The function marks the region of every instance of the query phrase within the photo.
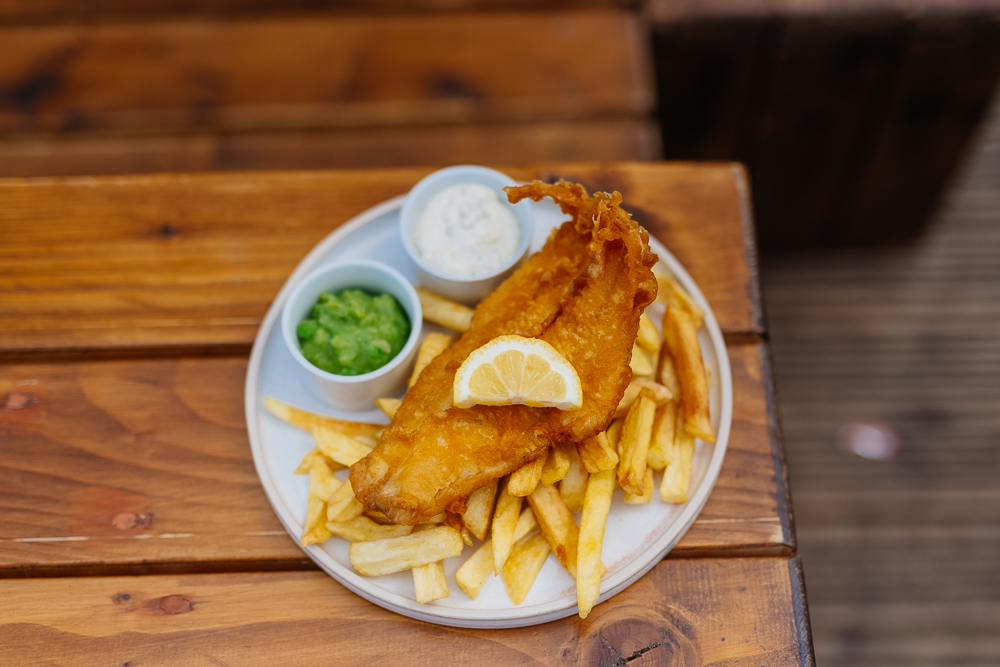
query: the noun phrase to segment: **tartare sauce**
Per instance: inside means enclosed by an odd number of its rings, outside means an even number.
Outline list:
[[[445,273],[465,277],[487,274],[498,270],[514,256],[521,242],[518,222],[514,214],[502,203],[494,190],[484,185],[471,183],[452,186],[440,191],[430,198],[414,225],[412,239],[417,252],[431,266]]]

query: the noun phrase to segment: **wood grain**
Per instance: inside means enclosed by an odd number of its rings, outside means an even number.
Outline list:
[[[317,169],[386,167],[437,164],[527,163],[546,160],[650,160],[660,158],[659,132],[653,120],[625,118],[512,122],[428,126],[215,133],[191,133],[145,136],[109,136],[89,134],[30,136],[0,141],[0,176],[8,177],[147,173],[151,172],[264,169]]]
[[[180,15],[201,15],[209,17],[251,15],[261,16],[286,15],[293,12],[318,11],[350,14],[435,13],[451,12],[543,10],[592,8],[635,8],[635,0],[446,0],[300,0],[213,0],[210,4],[200,0],[0,0],[0,20],[12,23],[71,21],[103,21],[139,18],[153,20]]]
[[[633,12],[597,11],[364,16],[356,15],[219,20],[190,18],[142,22],[0,27],[0,40],[6,55],[0,62],[0,133],[51,131],[167,131],[200,129],[256,129],[381,126],[492,120],[576,119],[601,115],[647,116],[654,100],[644,40]]]
[[[0,461],[0,577],[113,573],[205,571],[298,568],[305,566],[305,556],[282,528],[265,497],[252,462],[243,413],[244,357],[0,365],[0,426],[4,455]],[[675,557],[754,555],[791,555],[794,550],[780,448],[773,413],[767,403],[768,387],[762,346],[735,345],[728,348],[733,367],[735,403],[733,430],[721,475],[713,493],[696,523],[671,554]]]
[[[764,263],[764,280],[796,512],[799,552],[805,565],[818,659],[828,667],[949,664],[1000,665],[1000,458],[997,445],[1000,432],[1000,155],[1000,98],[995,95],[990,115],[934,223],[919,242],[889,250],[771,254]],[[854,422],[883,424],[897,431],[902,446],[891,460],[867,460],[837,448],[839,427]]]
[[[62,664],[82,656],[101,655],[110,664],[258,665],[379,662],[387,664],[579,665],[767,665],[771,667],[813,664],[810,648],[800,641],[809,619],[795,620],[788,610],[803,603],[796,561],[783,559],[728,559],[696,561],[665,561],[608,603],[598,605],[586,620],[573,617],[525,630],[472,630],[441,627],[407,619],[365,602],[322,573],[239,574],[0,581],[4,604],[0,608],[0,660],[6,664],[47,663]]]
[[[0,180],[0,358],[43,358],[59,351],[170,354],[198,351],[246,353],[271,301],[292,269],[315,244],[345,221],[380,202],[405,192],[431,168],[410,169],[165,175]],[[704,291],[727,337],[759,336],[764,332],[753,260],[752,225],[741,169],[730,164],[612,163],[545,163],[530,167],[504,169],[518,179],[564,177],[582,182],[590,189],[622,190],[626,208],[676,255]]]

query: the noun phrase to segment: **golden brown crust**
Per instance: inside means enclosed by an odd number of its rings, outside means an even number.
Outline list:
[[[537,182],[507,190],[510,201],[551,196],[573,219],[555,230],[542,250],[535,254],[477,308],[468,331],[457,342],[431,362],[409,392],[374,451],[351,468],[350,478],[356,494],[367,507],[381,511],[400,524],[418,523],[466,497],[470,492],[520,467],[557,442],[578,442],[606,427],[631,378],[629,362],[640,314],[656,295],[656,281],[651,269],[657,257],[649,251],[647,234],[620,207],[620,193],[588,195],[582,186],[564,182],[553,184]],[[472,351],[496,337],[510,333],[547,340],[573,364],[580,376],[585,398],[581,409],[568,411],[521,406],[456,408],[452,406],[452,384],[457,368]]]

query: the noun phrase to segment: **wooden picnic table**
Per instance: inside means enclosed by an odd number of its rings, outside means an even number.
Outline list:
[[[732,434],[720,476],[706,507],[678,545],[644,577],[582,619],[573,617],[532,628],[472,631],[423,623],[386,611],[353,594],[314,566],[282,527],[266,500],[252,462],[243,409],[244,380],[250,345],[268,306],[293,268],[318,241],[356,214],[407,190],[431,168],[364,170],[175,174],[0,180],[0,664],[236,665],[386,663],[650,665],[812,665],[813,659],[801,572],[796,547],[756,269],[754,234],[746,175],[739,164],[631,163],[552,163],[500,168],[519,179],[566,177],[593,189],[620,190],[631,213],[675,254],[703,290],[724,332],[733,369],[735,403]]]

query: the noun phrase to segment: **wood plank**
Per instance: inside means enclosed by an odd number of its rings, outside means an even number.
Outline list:
[[[0,581],[4,604],[0,608],[0,660],[6,664],[47,663],[65,664],[98,655],[115,664],[253,665],[381,662],[385,664],[582,665],[655,664],[783,667],[814,664],[810,648],[801,638],[808,633],[807,619],[796,619],[789,610],[804,607],[795,559],[726,559],[699,561],[665,561],[611,601],[597,606],[586,620],[573,617],[525,630],[475,630],[446,628],[407,619],[365,602],[322,573],[240,574]]]
[[[52,135],[0,140],[0,177],[118,174],[174,171],[359,168],[447,164],[526,163],[547,160],[652,160],[661,157],[656,123],[640,119],[598,119],[574,121],[505,123],[295,131],[150,136]]]
[[[575,119],[605,115],[644,117],[652,110],[653,98],[645,42],[633,12],[599,11],[479,13],[399,16],[317,15],[259,20],[176,19],[151,22],[0,27],[0,40],[5,54],[0,66],[0,133],[82,130],[290,129],[501,120]]]
[[[981,118],[1000,79],[1000,19],[995,15],[974,14],[919,22],[901,58],[900,73],[880,122],[880,133],[873,143],[854,209],[843,218],[840,237],[847,242],[873,237],[873,230],[877,230],[874,240],[884,243],[899,242],[915,238],[925,227],[912,221],[928,221],[966,150],[972,131]]]
[[[903,5],[897,0],[844,0],[836,2],[809,0],[716,0],[712,2],[691,2],[687,0],[645,0],[644,5],[652,21],[659,24],[740,18],[804,17],[813,18],[836,18],[845,16],[864,17],[874,15],[934,15],[977,14],[986,13],[1000,7],[998,0],[914,0]]]
[[[1000,549],[1000,459],[997,447],[1000,430],[1000,261],[1000,97],[994,96],[992,109],[956,181],[923,238],[899,248],[766,255],[763,265],[772,344],[794,494],[799,546],[808,585],[817,656],[828,667],[960,664],[982,666],[1000,664],[1000,571],[997,566]],[[880,423],[894,429],[900,436],[900,452],[890,460],[867,460],[838,449],[837,429],[849,422]]]
[[[445,2],[438,0],[214,0],[208,5],[200,0],[0,0],[0,21],[11,23],[91,21],[119,20],[129,18],[160,19],[177,15],[203,15],[213,17],[239,15],[271,16],[306,11],[318,11],[351,14],[438,13],[447,12],[547,10],[593,8],[635,8],[634,0],[449,0]]]
[[[294,541],[285,533],[265,498],[251,458],[243,410],[245,358],[209,358],[0,365],[0,434],[0,577],[84,574],[302,568],[308,562]],[[733,430],[721,476],[699,519],[670,555],[683,558],[710,555],[790,555],[795,552],[773,407],[768,404],[767,372],[763,346],[733,345],[728,348],[734,372],[735,402]]]
[[[210,350],[245,354],[267,309],[284,280],[309,249],[340,224],[377,203],[405,192],[431,168],[381,170],[161,175],[87,178],[0,180],[0,358],[41,357],[61,351],[168,354]],[[658,163],[551,163],[505,170],[518,179],[567,177],[592,189],[621,190],[628,210],[675,254],[701,287],[728,337],[760,336],[764,330],[757,288],[749,204],[742,171],[730,164],[701,165]]]

